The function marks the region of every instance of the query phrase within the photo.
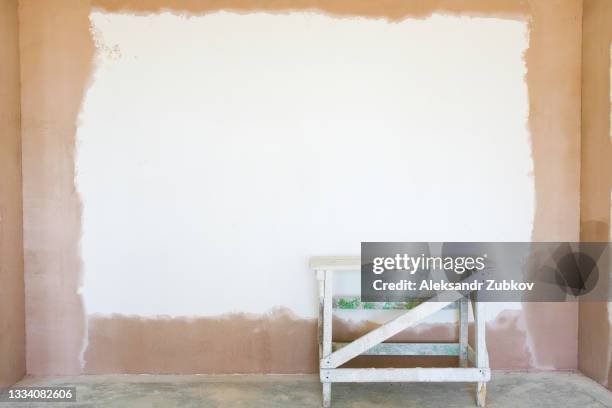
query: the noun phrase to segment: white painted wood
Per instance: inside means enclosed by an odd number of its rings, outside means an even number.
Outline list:
[[[317,331],[319,359],[323,358],[323,333],[324,311],[324,296],[325,292],[324,291],[325,283],[323,279],[318,279],[319,295],[319,302],[318,325],[318,331]],[[317,271],[317,278],[319,275],[319,273],[324,271]],[[320,274],[324,278],[324,273]]]
[[[486,384],[491,375],[488,363],[488,354],[486,349],[484,303],[476,302],[475,294],[471,294],[476,331],[476,342],[474,350],[468,343],[468,310],[470,301],[466,298],[464,293],[458,291],[445,293],[443,298],[434,297],[350,343],[333,342],[332,336],[333,304],[333,270],[359,270],[360,265],[357,257],[321,257],[311,259],[311,266],[327,267],[331,269],[315,269],[319,285],[319,328],[321,333],[320,348],[320,379],[323,384],[322,395],[322,406],[328,408],[331,404],[331,382],[476,382],[476,401],[481,408],[485,404]],[[458,305],[459,329],[459,343],[383,343],[384,341],[415,323],[450,305]],[[460,357],[461,368],[408,368],[358,369],[336,368],[360,354],[367,355],[455,355]],[[473,362],[476,367],[468,368],[469,362]],[[468,281],[479,278],[473,275]]]
[[[475,328],[475,366],[479,368],[488,368],[488,354],[486,348],[486,341],[485,337],[486,333],[486,325],[484,309],[485,303],[477,301],[477,293],[472,298],[474,312]],[[486,381],[479,381],[476,386],[476,402],[479,407],[484,407],[486,403]]]
[[[326,382],[484,382],[489,381],[491,373],[488,368],[384,368],[367,368],[363,369],[337,368],[321,369],[320,374],[321,381]]]
[[[333,271],[329,270],[324,270],[323,275],[324,278],[323,283],[323,322],[322,345],[322,357],[326,357],[330,355],[332,351],[332,334],[333,308],[332,304],[333,298]],[[329,408],[331,405],[331,383],[324,381],[322,385],[322,404],[323,408]]]
[[[374,355],[417,356],[458,356],[460,351],[460,347],[459,343],[381,343],[362,353],[362,355]],[[334,342],[332,349],[335,351],[340,349],[350,343],[338,342]]]
[[[343,364],[396,334],[400,332],[419,321],[442,309],[460,298],[462,294],[458,292],[450,292],[446,298],[450,301],[435,301],[431,300],[423,303],[401,315],[387,323],[364,335],[337,351],[328,356],[324,357],[321,362],[321,367],[330,368],[338,367]]]
[[[468,359],[469,365],[475,366],[475,353],[473,348],[468,344]]]
[[[489,367],[488,354],[486,346],[486,324],[484,308],[485,310],[485,303],[481,302],[475,301],[475,312],[474,316],[475,324],[475,348],[474,348],[476,359],[476,367]]]
[[[323,323],[323,359],[328,358],[332,352],[332,322],[333,318],[332,311],[333,288],[332,287],[333,283],[332,277],[333,271],[327,270],[325,272],[324,286]]]
[[[459,314],[459,359],[460,367],[468,367],[468,321],[469,317],[468,310],[469,305],[467,297],[462,297],[459,301],[458,316]]]
[[[309,264],[310,268],[316,270],[327,270],[332,271],[336,270],[359,271],[361,270],[361,260],[360,256],[323,256],[319,257],[310,257]]]
[[[472,306],[474,317],[474,321],[475,333],[478,328],[477,319],[477,315],[481,316],[479,318],[482,328],[481,332],[483,335],[482,343],[484,344],[483,351],[484,354],[483,359],[487,368],[489,366],[489,362],[488,351],[486,347],[486,340],[485,336],[486,324],[486,314],[484,311],[485,307],[485,303],[476,301],[477,293],[472,293],[470,296],[470,302]],[[474,353],[477,348],[475,343],[474,348]],[[479,306],[479,310],[476,310],[478,304]],[[475,357],[474,362],[477,361]]]
[[[322,385],[322,407],[325,408],[330,408],[331,406],[331,382],[323,382]]]

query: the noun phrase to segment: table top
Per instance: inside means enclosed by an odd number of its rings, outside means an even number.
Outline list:
[[[309,267],[313,270],[335,270],[356,271],[360,271],[361,267],[361,260],[360,256],[317,256],[315,257],[311,257],[309,261]]]

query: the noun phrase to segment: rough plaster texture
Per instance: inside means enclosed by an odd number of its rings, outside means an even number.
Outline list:
[[[21,144],[20,129],[20,81],[17,0],[0,0],[0,7],[0,387],[12,384],[25,374],[25,335],[22,218]]]
[[[582,91],[582,118],[581,203],[581,239],[585,241],[610,241],[611,190],[612,180],[611,105],[612,104],[610,86],[612,74],[611,58],[612,24],[612,2],[605,0],[585,0],[583,18]],[[612,367],[612,341],[609,306],[606,302],[580,302],[579,343],[579,370],[612,389],[611,375]],[[610,285],[608,280],[601,280],[602,284]]]
[[[381,17],[396,21],[411,17],[425,18],[436,12],[476,16],[527,19],[529,26],[529,47],[526,53],[529,119],[535,188],[535,217],[531,239],[537,240],[577,240],[579,227],[580,103],[580,52],[581,2],[576,0],[536,1],[442,1],[435,4],[402,2],[392,6],[363,1],[317,2],[236,2],[148,1],[130,2],[61,0],[43,3],[26,0],[20,2],[23,99],[24,196],[28,326],[28,371],[33,374],[66,374],[82,372],[102,372],[151,371],[164,372],[226,372],[228,364],[242,363],[235,371],[256,371],[261,363],[249,358],[233,360],[235,350],[249,349],[252,355],[268,356],[267,370],[279,372],[311,371],[315,363],[311,351],[300,352],[276,333],[294,333],[286,339],[308,338],[315,328],[312,320],[274,314],[254,316],[229,315],[218,318],[145,319],[135,316],[92,317],[87,336],[82,300],[79,294],[82,268],[78,250],[81,233],[81,203],[74,184],[74,153],[78,114],[94,68],[95,45],[89,30],[89,18],[93,5],[106,12],[149,13],[166,9],[185,14],[195,14],[223,10],[244,12],[267,11],[316,10],[335,16]],[[488,325],[491,339],[517,322],[519,347],[530,357],[519,362],[534,367],[557,368],[576,368],[577,304],[541,304],[527,305],[513,319],[505,319],[502,325]],[[219,354],[215,364],[204,365],[201,360],[188,359],[192,352],[212,348]],[[105,366],[104,357],[113,353],[124,356]],[[162,360],[158,366],[145,366],[149,358]],[[202,342],[204,330],[215,328]],[[236,347],[225,347],[228,337]],[[179,366],[172,366],[172,360],[184,362]],[[160,350],[170,350],[175,354],[162,354]],[[141,357],[135,360],[131,356],[137,351]],[[252,342],[250,334],[258,334]]]

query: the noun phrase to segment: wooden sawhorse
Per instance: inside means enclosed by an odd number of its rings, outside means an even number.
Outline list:
[[[323,408],[331,407],[331,384],[335,382],[476,382],[476,402],[479,407],[484,407],[486,398],[486,382],[490,380],[490,372],[485,339],[485,326],[484,303],[476,301],[474,295],[468,300],[461,292],[453,292],[443,301],[425,301],[372,331],[349,343],[334,343],[332,339],[332,311],[335,306],[350,304],[352,309],[366,309],[377,308],[372,304],[361,304],[358,299],[333,299],[333,271],[360,271],[361,265],[360,257],[312,257],[310,261],[310,268],[315,271],[319,286],[319,316],[318,320],[319,338],[320,377],[323,388]],[[384,341],[440,310],[456,303],[458,304],[459,332],[459,343],[385,343]],[[383,355],[458,356],[460,367],[446,368],[338,368],[359,355]],[[472,303],[475,327],[475,344],[473,349],[468,343],[468,303]],[[405,304],[396,308],[406,309]]]

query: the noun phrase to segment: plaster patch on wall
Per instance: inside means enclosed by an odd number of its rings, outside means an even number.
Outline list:
[[[264,313],[279,304],[289,308],[300,317],[313,318],[316,314],[315,279],[305,265],[310,255],[358,254],[360,241],[508,240],[527,241],[532,237],[534,202],[533,167],[527,126],[528,103],[523,56],[528,42],[526,22],[499,19],[441,16],[395,23],[365,18],[339,19],[312,13],[242,15],[224,12],[186,18],[167,13],[143,16],[94,12],[89,16],[97,39],[96,71],[79,119],[76,184],[83,203],[83,297],[88,314],[211,316],[232,312]]]

